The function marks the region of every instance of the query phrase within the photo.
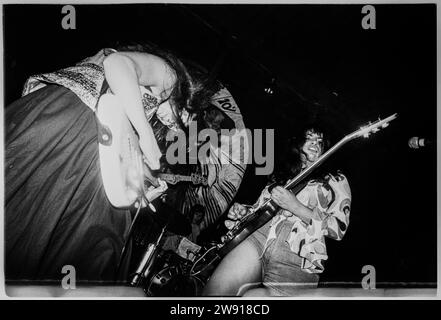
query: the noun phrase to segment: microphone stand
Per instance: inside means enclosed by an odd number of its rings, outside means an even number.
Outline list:
[[[130,283],[133,286],[137,286],[141,284],[142,280],[147,278],[150,273],[157,255],[157,249],[166,229],[164,225],[159,236],[155,243],[149,243],[140,263],[137,268]]]
[[[118,281],[118,278],[120,274],[124,259],[126,258],[127,252],[127,247],[132,237],[133,229],[134,225],[137,220],[140,213],[143,199],[146,203],[148,208],[154,212],[156,212],[156,210],[154,206],[147,199],[143,194],[138,200],[138,207],[132,222],[129,228],[128,234],[121,252],[120,257],[118,264],[117,269],[115,276],[115,280]]]

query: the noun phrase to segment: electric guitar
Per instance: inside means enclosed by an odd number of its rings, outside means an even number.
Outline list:
[[[251,234],[273,218],[277,213],[279,208],[272,199],[268,199],[258,206],[254,207],[248,205],[248,213],[230,230],[222,237],[221,243],[217,244],[206,251],[207,255],[210,252],[207,256],[202,255],[196,262],[208,265],[221,258],[227,254]],[[296,194],[301,191],[305,185],[300,183],[326,160],[330,156],[347,143],[359,137],[369,137],[371,133],[375,133],[381,129],[387,127],[390,121],[394,120],[398,114],[394,114],[382,120],[380,119],[373,123],[369,123],[358,130],[346,136],[324,153],[309,167],[301,172],[284,186],[284,188]],[[193,270],[199,270],[195,273],[201,272],[201,269],[194,266]]]
[[[143,181],[145,164],[143,162],[143,156],[139,144],[139,139],[133,128],[122,107],[114,95],[107,93],[100,97],[96,110],[98,129],[99,153],[101,173],[104,189],[108,199],[112,205],[119,208],[128,207],[134,204],[137,199],[141,200],[144,196],[145,190]]]
[[[146,190],[151,185],[158,187],[159,185],[158,178],[159,178],[169,184],[175,185],[179,182],[190,182],[195,185],[200,185],[208,186],[207,178],[201,175],[192,172],[190,176],[175,174],[164,173],[160,173],[153,175],[150,170],[146,165],[144,168],[144,186]]]
[[[208,182],[207,183],[207,178],[201,175],[192,172],[190,176],[176,174],[160,173],[157,176],[157,177],[167,182],[167,183],[175,185],[179,182],[190,182],[195,185],[202,185],[207,186]]]
[[[154,175],[143,160],[143,155],[139,145],[139,138],[121,106],[114,95],[107,93],[101,96],[98,103],[96,111],[98,130],[99,152],[102,179],[106,195],[113,206],[121,208],[132,206],[137,201],[141,202],[145,195],[145,191],[151,185],[158,186],[157,178],[160,178],[171,184],[175,184],[181,181],[187,181],[197,184],[207,185],[207,178],[197,174],[192,174],[188,176],[161,173]],[[142,96],[146,90],[144,87],[140,87]]]

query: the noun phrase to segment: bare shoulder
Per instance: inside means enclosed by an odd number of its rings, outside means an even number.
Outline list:
[[[170,72],[170,68],[164,59],[160,57],[147,53],[141,52],[118,52],[117,54],[130,58],[134,64],[138,75],[140,84],[143,85],[156,86],[160,86],[165,83],[169,83],[174,80],[173,73],[174,72]]]

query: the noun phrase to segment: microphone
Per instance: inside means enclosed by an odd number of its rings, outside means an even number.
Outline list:
[[[433,140],[419,137],[413,137],[409,139],[408,144],[411,149],[418,149],[432,145],[434,141]]]

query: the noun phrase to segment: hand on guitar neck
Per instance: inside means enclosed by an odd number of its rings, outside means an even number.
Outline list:
[[[168,173],[158,173],[154,175],[148,167],[144,163],[144,169],[143,167],[144,175],[144,184],[147,188],[150,184],[156,187],[158,186],[158,178],[170,184],[174,185],[180,182],[190,182],[194,185],[202,185],[207,186],[207,180],[204,176],[194,173],[189,176],[185,175],[174,174]]]
[[[272,191],[270,196],[268,190],[265,189],[268,194],[262,194],[255,206],[249,207],[236,203],[229,211],[225,225],[229,230],[222,238],[222,243],[218,245],[219,255],[223,257],[256,230],[272,219],[278,211],[277,208],[280,207],[294,214],[307,224],[311,219],[311,210],[299,202],[297,198],[293,198],[289,193],[295,195],[303,189],[306,179],[312,172],[335,152],[350,141],[362,137],[366,138],[382,129],[386,128],[392,120],[396,118],[398,114],[394,114],[384,119],[379,119],[373,123],[370,123],[354,132],[344,137],[338,142],[326,151],[314,159],[308,166],[282,187],[275,187]],[[317,150],[322,150],[316,146],[320,136],[311,134],[303,146],[305,154],[312,153],[318,154]]]

